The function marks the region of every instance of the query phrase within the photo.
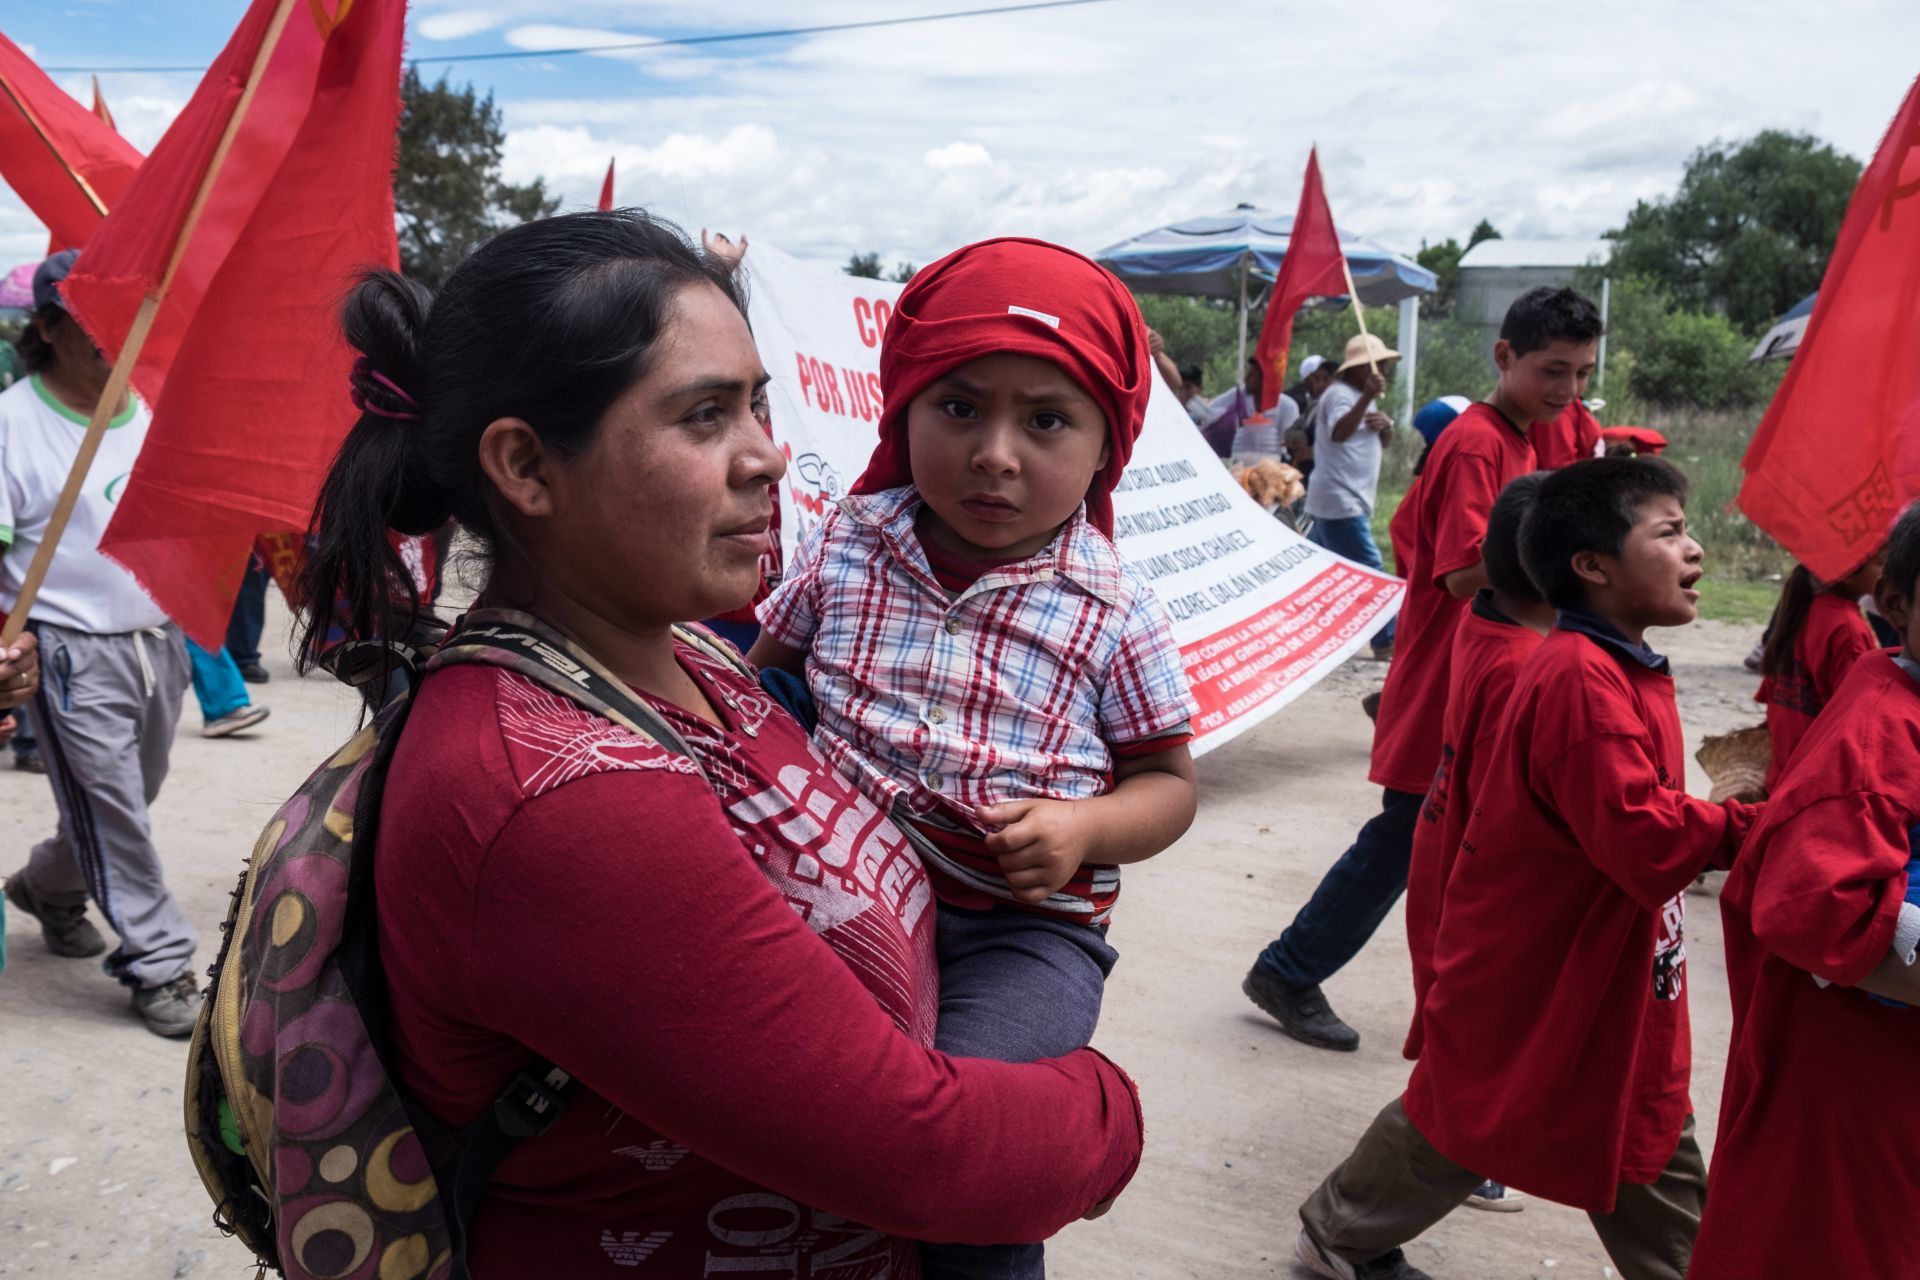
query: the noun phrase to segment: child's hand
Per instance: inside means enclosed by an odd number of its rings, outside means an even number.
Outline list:
[[[1071,801],[1034,799],[1012,801],[980,807],[977,812],[983,823],[1001,828],[986,837],[985,847],[998,858],[1003,873],[1017,901],[1030,904],[1042,903],[1069,881],[1091,852],[1092,828],[1081,806]]]

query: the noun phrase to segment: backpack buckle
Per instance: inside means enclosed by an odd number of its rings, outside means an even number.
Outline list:
[[[493,1103],[493,1113],[500,1131],[511,1138],[522,1139],[541,1135],[559,1119],[567,1104],[566,1094],[572,1078],[560,1068],[550,1066],[543,1074],[537,1075],[527,1068],[517,1072]]]

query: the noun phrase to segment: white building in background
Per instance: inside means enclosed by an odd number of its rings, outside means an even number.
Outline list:
[[[1604,266],[1610,261],[1613,243],[1605,240],[1532,240],[1490,239],[1473,246],[1460,258],[1455,315],[1460,320],[1496,331],[1512,301],[1536,286],[1572,286],[1577,270],[1587,266]]]

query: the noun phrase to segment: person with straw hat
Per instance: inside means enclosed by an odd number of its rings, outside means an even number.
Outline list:
[[[1335,554],[1375,569],[1384,569],[1384,560],[1372,536],[1371,521],[1384,451],[1392,438],[1392,419],[1373,407],[1400,355],[1370,333],[1350,338],[1340,367],[1315,407],[1311,429],[1315,444],[1315,475],[1306,500],[1305,512],[1315,520],[1309,538]],[[1384,661],[1392,655],[1395,627],[1391,620],[1371,640],[1373,656]]]

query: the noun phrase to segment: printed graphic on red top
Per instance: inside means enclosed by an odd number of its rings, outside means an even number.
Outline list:
[[[1395,520],[1395,554],[1411,574],[1397,625],[1394,659],[1383,687],[1371,757],[1370,780],[1383,787],[1417,795],[1427,791],[1439,762],[1454,630],[1467,602],[1448,593],[1442,583],[1447,574],[1477,565],[1489,512],[1500,491],[1512,480],[1534,469],[1534,454],[1525,434],[1489,405],[1478,402],[1459,415],[1434,441],[1418,484],[1412,488]]]
[[[1920,1009],[1891,1007],[1852,987],[1888,956],[1908,884],[1914,826],[1920,822],[1920,689],[1886,652],[1861,657],[1801,746],[1793,770],[1767,804],[1722,892],[1721,905],[1735,1018],[1714,1155],[1712,1188],[1689,1273],[1696,1280],[1743,1280],[1756,1276],[1890,1276],[1912,1274],[1915,1255],[1909,1208],[1920,1203],[1920,1095],[1910,1086],[1920,1041]]]
[[[1502,1183],[1590,1211],[1611,1212],[1618,1183],[1652,1183],[1672,1158],[1688,1114],[1691,1053],[1685,974],[1683,890],[1709,865],[1727,865],[1752,815],[1746,805],[1712,805],[1684,793],[1684,742],[1669,675],[1614,647],[1563,626],[1546,639],[1520,672],[1447,885],[1432,956],[1433,977],[1420,1015],[1424,1039],[1403,1103],[1416,1126],[1448,1159]]]
[[[1432,954],[1447,886],[1476,797],[1489,771],[1495,734],[1511,698],[1522,667],[1545,638],[1532,628],[1489,615],[1476,602],[1462,619],[1455,634],[1441,758],[1415,830],[1406,897],[1406,923],[1415,994],[1414,1011],[1403,1053],[1409,1060],[1419,1057],[1422,1040],[1421,1010],[1432,981]]]

